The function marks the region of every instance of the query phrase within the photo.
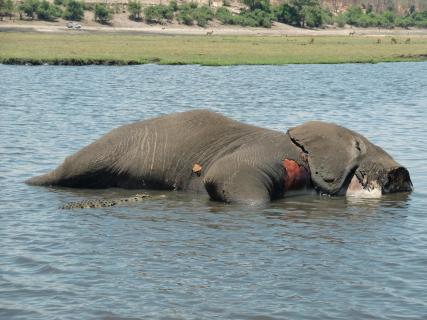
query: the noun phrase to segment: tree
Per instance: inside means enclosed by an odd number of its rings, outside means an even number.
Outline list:
[[[104,4],[96,4],[94,9],[94,13],[95,21],[97,21],[103,24],[105,24],[110,23],[112,16],[112,14],[109,8]]]
[[[320,6],[303,6],[301,13],[304,18],[303,23],[304,24],[310,28],[319,27],[323,24],[322,9]]]
[[[361,18],[363,14],[363,12],[361,8],[360,7],[352,6],[348,8],[348,9],[345,13],[346,20],[349,25],[358,25],[358,22]]]
[[[282,4],[277,10],[277,17],[278,21],[288,24],[296,26],[300,26],[300,16],[296,8],[287,3]]]
[[[13,0],[0,0],[0,20],[3,20],[3,17],[8,16],[9,16],[10,19],[13,15],[13,14],[15,7]]]
[[[247,6],[248,6],[250,11],[255,11],[253,10],[259,9],[263,11],[270,12],[270,1],[268,0],[243,0],[243,3]]]
[[[289,3],[286,3],[281,6],[278,11],[277,17],[279,21],[304,28],[305,26],[314,27],[320,27],[323,23],[323,10],[321,6],[319,0],[290,0]]]
[[[21,3],[19,7],[19,10],[23,12],[27,16],[33,19],[39,5],[39,0],[23,0],[25,1]]]
[[[129,17],[132,20],[139,21],[141,20],[142,6],[140,2],[138,1],[129,1],[128,6],[128,10],[130,14]]]
[[[42,0],[44,1],[40,2],[36,10],[37,18],[41,20],[45,20],[50,21],[54,20],[62,15],[62,10],[56,5],[50,3],[46,0]]]
[[[64,19],[69,20],[73,20],[77,21],[81,20],[84,16],[84,7],[83,2],[75,0],[68,0],[66,3],[66,7],[63,15]]]

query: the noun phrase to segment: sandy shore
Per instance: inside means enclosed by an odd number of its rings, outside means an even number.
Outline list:
[[[62,20],[55,22],[8,20],[0,21],[0,32],[29,32],[52,33],[66,33],[70,34],[77,33],[132,33],[164,35],[204,35],[213,31],[212,35],[249,35],[272,36],[348,36],[353,30],[355,36],[427,36],[427,29],[405,29],[353,28],[347,27],[343,28],[305,29],[297,28],[284,24],[276,23],[270,28],[252,28],[237,26],[230,26],[213,23],[209,26],[205,28],[194,26],[188,26],[175,23],[163,25],[152,25],[123,19],[119,19],[112,25],[101,25],[85,19],[85,21],[81,22],[82,27],[79,31],[66,28],[66,21]]]

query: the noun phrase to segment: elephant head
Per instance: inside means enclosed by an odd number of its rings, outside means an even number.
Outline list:
[[[313,187],[320,192],[333,195],[355,195],[362,194],[366,196],[378,196],[389,193],[408,191],[412,191],[412,184],[408,170],[395,161],[391,156],[382,149],[369,141],[358,133],[334,124],[317,121],[311,121],[302,125],[289,129],[288,134],[292,141],[296,145],[306,154],[308,165],[310,169]]]

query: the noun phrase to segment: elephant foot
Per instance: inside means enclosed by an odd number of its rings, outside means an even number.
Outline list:
[[[311,184],[310,174],[308,170],[304,166],[300,166],[297,162],[293,160],[286,159],[282,161],[285,170],[284,183],[284,188],[285,192],[292,190],[296,190],[300,189],[309,188]]]

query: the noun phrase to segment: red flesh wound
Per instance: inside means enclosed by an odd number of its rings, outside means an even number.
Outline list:
[[[285,191],[294,190],[304,188],[309,186],[310,180],[309,174],[306,168],[303,167],[293,160],[285,159],[283,162],[284,170],[285,168],[284,187]]]

